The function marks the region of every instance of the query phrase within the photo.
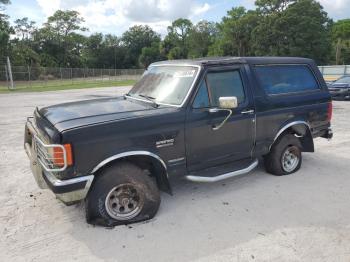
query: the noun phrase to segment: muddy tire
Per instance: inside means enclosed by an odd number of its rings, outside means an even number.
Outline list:
[[[286,134],[277,140],[272,147],[269,154],[264,156],[264,160],[265,168],[267,172],[277,176],[288,175],[296,172],[300,169],[302,161],[301,146],[299,139],[292,134]]]
[[[122,162],[106,168],[101,173],[97,175],[90,191],[85,201],[86,219],[89,224],[99,225],[109,227],[134,223],[150,219],[154,217],[158,210],[160,203],[160,194],[155,182],[151,177],[144,173],[142,169],[128,162]]]

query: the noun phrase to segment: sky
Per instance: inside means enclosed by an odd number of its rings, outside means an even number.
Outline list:
[[[85,20],[84,26],[89,28],[89,34],[98,32],[115,34],[119,36],[130,27],[137,24],[149,25],[160,34],[165,35],[167,26],[174,20],[178,18],[190,18],[194,23],[204,19],[206,20],[219,22],[232,7],[241,6],[251,9],[254,7],[254,0],[11,0],[11,5],[7,6],[6,12],[10,17],[12,22],[19,18],[27,17],[31,20],[36,22],[38,26],[45,22],[48,16],[52,15],[58,9],[68,9],[78,11]],[[350,0],[319,0],[330,17],[335,20],[347,18],[350,18]]]

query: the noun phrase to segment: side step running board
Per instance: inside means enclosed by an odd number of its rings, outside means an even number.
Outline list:
[[[195,176],[191,175],[186,176],[186,179],[195,182],[215,182],[219,181],[236,176],[248,173],[254,169],[258,164],[258,160],[257,159],[247,167],[243,169],[227,173],[212,177]]]

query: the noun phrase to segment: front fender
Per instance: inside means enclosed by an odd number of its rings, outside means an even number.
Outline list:
[[[107,158],[102,161],[92,169],[91,174],[97,174],[101,170],[108,165],[117,161],[123,160],[127,160],[131,162],[135,161],[135,164],[142,166],[142,162],[146,162],[152,164],[152,170],[156,178],[159,189],[170,194],[172,194],[171,186],[170,186],[168,174],[168,169],[166,164],[164,160],[156,154],[149,151],[145,151],[139,150],[141,151],[131,151],[119,153],[111,156]]]

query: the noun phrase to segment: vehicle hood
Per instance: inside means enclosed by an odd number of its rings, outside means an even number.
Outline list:
[[[116,98],[108,98],[88,100],[61,104],[51,106],[42,108],[39,111],[41,116],[45,118],[60,131],[73,128],[109,121],[119,120],[129,118],[137,117],[145,115],[157,113],[157,111],[162,111],[162,108],[156,108],[152,106],[152,104],[146,102],[129,99],[125,99],[124,97],[118,97]]]
[[[334,84],[330,84],[329,87],[330,89],[335,88],[339,89],[340,88],[349,88],[350,86],[348,83],[332,83]]]

